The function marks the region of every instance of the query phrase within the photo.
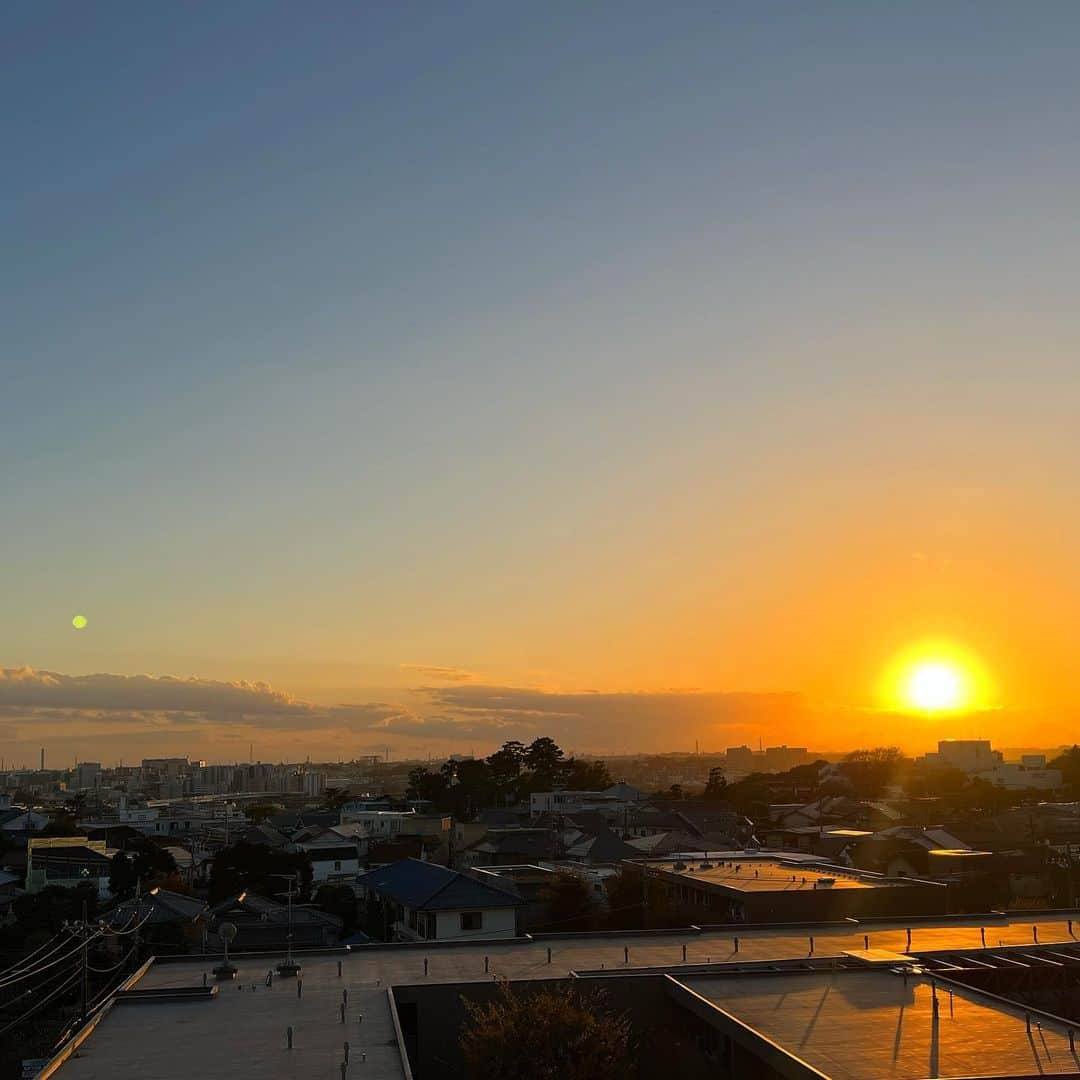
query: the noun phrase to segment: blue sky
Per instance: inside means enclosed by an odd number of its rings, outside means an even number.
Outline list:
[[[410,689],[409,664],[460,668],[491,684],[569,689],[793,692],[852,705],[889,649],[925,629],[974,635],[1029,705],[1060,666],[1060,604],[1080,586],[1064,555],[1078,522],[1065,493],[1075,481],[1078,96],[1077,13],[1073,4],[756,4],[671,5],[9,4],[0,17],[4,228],[0,432],[5,577],[0,666],[261,680],[328,704]],[[1035,561],[1048,567],[1017,616],[1014,595],[991,587]],[[950,567],[960,551],[970,572],[930,571],[914,591],[896,559]],[[791,626],[833,626],[809,646]],[[860,579],[876,603],[846,593]],[[823,610],[839,595],[852,615]],[[1024,648],[1008,649],[1019,617]]]

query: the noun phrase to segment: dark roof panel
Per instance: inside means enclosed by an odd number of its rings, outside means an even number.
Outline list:
[[[405,859],[380,868],[361,876],[359,883],[408,907],[419,910],[449,910],[463,908],[481,908],[514,906],[521,903],[521,898],[514,893],[480,881],[437,864],[415,859]]]

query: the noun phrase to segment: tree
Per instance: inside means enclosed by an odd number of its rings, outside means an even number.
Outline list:
[[[728,784],[722,767],[715,766],[709,769],[708,779],[704,793],[704,798],[709,801],[725,801]]]
[[[901,750],[896,746],[856,750],[847,754],[839,766],[840,773],[850,782],[855,795],[862,798],[871,798],[879,795],[886,786],[899,782],[905,769],[905,759]]]
[[[48,823],[41,831],[40,835],[44,837],[68,837],[78,835],[74,814],[64,811],[51,813]]]
[[[417,766],[410,770],[408,774],[409,785],[408,794],[413,798],[432,801],[441,806],[450,781],[447,776],[439,772],[434,772],[422,766]]]
[[[504,743],[501,748],[485,759],[491,770],[493,779],[501,787],[507,788],[512,786],[520,776],[524,762],[526,751],[524,744],[519,741],[512,740]]]
[[[356,928],[358,913],[358,902],[351,888],[344,885],[322,884],[314,895],[314,903],[322,911],[341,918],[343,922],[343,934],[348,935]]]
[[[701,917],[701,909],[684,908],[669,901],[666,887],[657,877],[647,875],[643,884],[641,868],[633,863],[624,863],[622,869],[605,882],[609,908],[607,918],[608,928],[614,930],[650,928],[678,928],[690,926]]]
[[[265,845],[241,843],[221,850],[214,858],[208,888],[210,903],[216,903],[247,890],[266,897],[287,891],[287,875],[299,875],[299,891],[301,898],[310,895],[312,868],[310,857],[305,853],[292,853],[273,849]]]
[[[528,746],[525,752],[525,764],[527,768],[539,777],[554,782],[564,758],[564,753],[551,737],[544,736],[536,739]]]
[[[109,889],[113,896],[122,899],[129,898],[134,894],[138,876],[132,860],[127,854],[122,851],[113,856],[110,864],[109,879]]]
[[[1075,745],[1048,763],[1048,768],[1061,770],[1063,786],[1068,794],[1074,798],[1080,794],[1080,746]]]
[[[565,764],[563,782],[569,790],[588,791],[601,791],[611,786],[614,782],[607,767],[605,762],[598,760],[590,761],[571,758]]]
[[[604,992],[597,988],[573,986],[550,991],[516,990],[503,983],[495,1000],[481,1004],[464,1000],[466,1020],[460,1042],[469,1080],[573,1080],[625,1080],[635,1072],[630,1023],[626,1015],[610,1009]]]
[[[146,882],[157,879],[163,879],[177,873],[177,865],[171,853],[150,839],[132,840],[126,849],[133,854],[133,867],[140,880]]]
[[[260,824],[268,818],[282,811],[285,808],[279,804],[271,803],[257,803],[245,808],[245,813],[249,821],[255,824]]]
[[[49,886],[37,893],[18,896],[12,903],[12,910],[18,924],[29,934],[34,931],[41,931],[51,935],[58,933],[65,922],[80,921],[83,916],[83,906],[85,902],[87,918],[92,921],[98,916],[98,891],[96,886],[90,883],[81,883],[73,888]]]
[[[545,909],[543,926],[554,931],[567,931],[586,930],[591,928],[594,914],[593,894],[588,882],[580,875],[568,871],[555,874],[538,892],[538,898]]]

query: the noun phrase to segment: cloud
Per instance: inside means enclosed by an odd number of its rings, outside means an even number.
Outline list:
[[[451,682],[469,682],[475,678],[473,673],[460,668],[406,663],[400,665],[401,670],[412,672],[433,679]]]
[[[96,674],[75,676],[26,668],[0,669],[0,709],[64,709],[145,712],[168,712],[245,717],[274,716],[303,716],[310,713],[311,707],[263,683],[225,682],[195,678],[177,678],[170,676]]]
[[[0,719],[19,724],[30,738],[31,728],[55,735],[64,731],[91,732],[197,732],[243,727],[309,737],[316,733],[339,738],[343,727],[349,732],[437,740],[496,740],[528,733],[529,722],[517,717],[460,715],[444,710],[424,716],[402,703],[367,702],[322,706],[301,701],[264,683],[232,682],[166,676],[99,674],[77,676],[25,668],[0,669]]]
[[[442,710],[479,721],[525,726],[570,745],[629,750],[645,747],[685,748],[695,738],[712,740],[711,749],[719,749],[726,739],[736,742],[755,738],[758,732],[789,738],[801,731],[809,713],[802,696],[790,693],[734,693],[668,690],[652,692],[555,692],[527,688],[484,685],[470,685],[425,689],[430,702]]]
[[[829,745],[871,739],[881,718],[827,715],[811,709],[799,695],[786,693],[728,693],[691,690],[664,690],[649,692],[562,692],[471,682],[458,669],[405,665],[427,676],[440,671],[449,685],[426,685],[401,694],[407,703],[389,700],[321,705],[300,700],[265,683],[162,676],[102,674],[72,675],[26,668],[0,669],[0,718],[19,739],[33,740],[36,734],[104,738],[142,732],[164,738],[171,732],[202,745],[236,732],[299,755],[314,744],[351,748],[356,737],[436,743],[472,743],[484,754],[505,740],[549,735],[569,750],[601,753],[693,748],[696,739],[708,750],[765,739],[821,747],[823,734]]]

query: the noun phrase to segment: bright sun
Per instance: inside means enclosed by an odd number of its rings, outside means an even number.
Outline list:
[[[991,708],[996,697],[992,679],[984,665],[975,654],[954,642],[942,640],[918,642],[895,656],[884,672],[881,687],[882,702],[887,708],[932,717],[953,713]]]
[[[908,675],[904,689],[909,705],[924,711],[952,710],[964,706],[967,695],[963,673],[949,662],[931,662],[918,663]]]

